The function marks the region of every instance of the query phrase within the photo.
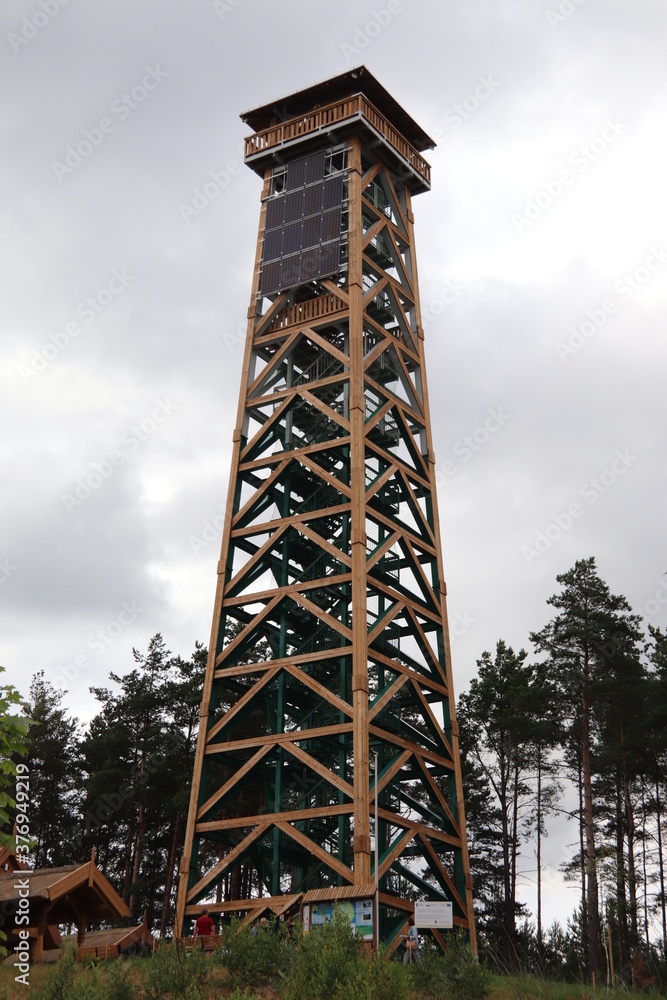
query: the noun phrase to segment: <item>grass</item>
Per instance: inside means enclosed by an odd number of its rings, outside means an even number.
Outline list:
[[[613,993],[607,991],[606,985],[598,986],[594,999],[592,988],[577,984],[547,981],[530,976],[508,976],[492,975],[489,1000],[596,1000],[609,997],[644,997],[667,1000],[667,994],[654,991],[633,993],[622,988]],[[31,966],[29,975],[30,985],[28,989],[22,984],[15,982],[15,971],[13,967],[2,965],[0,969],[0,1000],[17,1000],[34,994],[53,969],[52,965]],[[208,960],[209,971],[206,995],[221,1000],[242,996],[245,991],[241,989],[236,994],[229,983],[226,971]],[[137,988],[137,997],[141,997],[150,958],[132,958],[122,960],[129,972],[130,978]],[[264,1000],[279,1000],[277,993],[268,986],[258,986],[248,991],[248,995]],[[85,978],[88,973],[85,967],[77,966],[76,976]]]

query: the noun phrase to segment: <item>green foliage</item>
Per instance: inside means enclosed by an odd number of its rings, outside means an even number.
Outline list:
[[[249,990],[245,988],[242,993],[240,989],[237,986],[229,996],[227,1000],[260,1000],[259,996],[253,993],[251,994]]]
[[[130,979],[130,969],[125,961],[118,960],[105,963],[106,976],[103,985],[103,1000],[135,1000],[136,990]]]
[[[353,935],[349,921],[338,907],[334,911],[332,923],[311,929],[307,934],[298,933],[296,951],[280,989],[281,1000],[402,1000],[407,996],[408,972],[395,962],[387,961],[380,955],[370,956],[364,952],[361,939]]]
[[[255,986],[279,981],[287,972],[296,948],[289,946],[288,927],[281,921],[273,920],[264,926],[260,925],[240,927],[240,921],[236,918],[222,930],[222,947],[215,952],[215,960],[227,970],[229,983],[234,987]]]
[[[449,936],[447,940],[447,950],[444,955],[434,948],[424,948],[421,964],[414,964],[411,968],[412,981],[418,994],[436,1000],[443,998],[454,1000],[484,1000],[489,994],[491,986],[490,976],[485,967],[476,960],[471,951],[465,932],[460,931],[455,935]]]
[[[137,995],[136,990],[129,977],[129,970],[123,961],[113,961],[85,966],[76,962],[74,949],[67,949],[64,955],[49,971],[48,975],[35,995],[38,1000],[135,1000]]]
[[[187,956],[183,946],[176,942],[170,945],[162,945],[154,952],[149,961],[144,994],[145,1000],[172,1000],[172,998],[185,998],[185,1000],[199,1000],[206,995],[203,991],[208,975],[207,959],[201,949],[193,949]]]
[[[73,949],[67,949],[62,957],[54,966],[40,988],[35,995],[39,1000],[71,1000],[74,995],[74,986],[76,967],[75,953]]]

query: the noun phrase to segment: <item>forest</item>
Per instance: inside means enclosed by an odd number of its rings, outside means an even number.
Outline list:
[[[456,702],[479,952],[495,971],[528,971],[554,979],[589,981],[592,972],[603,976],[611,959],[617,974],[629,982],[641,968],[665,982],[667,925],[664,846],[667,787],[667,633],[644,623],[622,596],[612,594],[590,557],[556,578],[556,589],[529,639],[532,654],[499,638],[494,650],[481,652],[474,680]],[[99,866],[125,899],[137,921],[146,909],[153,932],[169,937],[173,923],[179,858],[183,840],[207,651],[199,642],[188,659],[172,653],[159,632],[148,641],[146,651],[132,650],[132,664],[124,675],[109,674],[109,687],[92,688],[100,710],[85,726],[67,712],[66,693],[53,688],[42,670],[33,677],[26,704],[34,867],[57,866],[87,860],[94,845]],[[579,907],[546,928],[542,916],[545,888],[544,841],[552,822],[567,815],[573,843],[565,846],[561,871],[578,889]],[[522,869],[536,871],[535,906],[520,901]],[[7,805],[2,825],[11,832],[13,810]]]

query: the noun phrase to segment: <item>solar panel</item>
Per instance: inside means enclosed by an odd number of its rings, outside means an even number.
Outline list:
[[[266,215],[266,230],[282,226],[284,218],[285,201],[284,197],[277,196],[267,202]]]
[[[283,232],[284,236],[283,243],[283,251],[284,255],[295,253],[301,249],[303,225],[302,221],[285,226]]]
[[[299,283],[299,272],[300,254],[293,254],[282,259],[281,288],[290,287]]]
[[[340,236],[341,224],[341,210],[340,207],[323,213],[322,218],[322,241],[325,242],[332,240]]]
[[[267,201],[260,287],[262,294],[270,294],[298,284],[336,273],[340,266],[340,241],[344,175],[340,173],[325,177],[327,150],[321,150],[288,162],[286,169],[286,191],[276,194]]]
[[[343,174],[327,178],[324,182],[324,192],[323,205],[325,209],[342,205],[343,183]]]
[[[319,180],[324,176],[325,168],[326,150],[321,150],[306,157],[306,172],[305,183],[310,184]]]
[[[322,220],[322,215],[314,215],[304,220],[302,245],[303,249],[318,246],[321,240]]]
[[[287,168],[287,190],[290,191],[303,186],[306,180],[306,163],[307,157],[301,157],[288,163]]]
[[[285,205],[285,223],[293,222],[303,217],[303,188],[297,191],[289,193],[284,197]]]
[[[301,282],[313,280],[321,276],[319,263],[320,255],[320,248],[317,246],[310,249],[304,250],[301,254],[301,265],[300,274]]]
[[[282,288],[280,279],[281,273],[281,263],[279,260],[263,264],[261,278],[261,288],[262,294],[268,294],[271,292],[278,291]]]
[[[263,261],[270,261],[280,257],[282,252],[282,246],[283,228],[269,230],[265,232],[263,252]]]
[[[335,241],[322,245],[320,255],[320,271],[318,277],[334,273],[338,270],[340,259],[340,240]]]
[[[321,212],[323,203],[323,182],[307,186],[305,190],[304,215],[309,216]]]

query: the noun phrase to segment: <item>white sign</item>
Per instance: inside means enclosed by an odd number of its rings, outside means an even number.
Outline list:
[[[414,905],[414,919],[415,925],[419,928],[428,928],[449,929],[453,928],[453,906],[452,902],[416,901]]]

